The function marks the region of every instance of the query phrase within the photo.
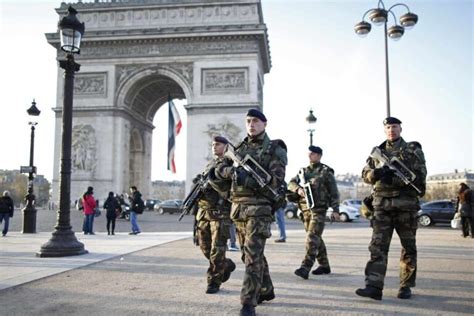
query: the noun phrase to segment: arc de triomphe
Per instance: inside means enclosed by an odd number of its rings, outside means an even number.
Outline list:
[[[224,134],[235,142],[245,136],[244,115],[248,108],[262,108],[264,75],[270,71],[271,63],[266,29],[259,0],[98,0],[72,4],[79,13],[79,19],[85,23],[86,30],[81,47],[81,54],[75,59],[82,67],[75,77],[73,126],[71,200],[78,198],[89,185],[94,186],[96,198],[104,199],[110,190],[118,193],[127,192],[130,185],[136,185],[145,197],[149,197],[151,184],[152,143],[153,118],[159,108],[167,104],[168,94],[177,99],[186,99],[187,141],[186,183],[204,167],[210,156],[210,141],[215,134]],[[58,76],[55,139],[55,161],[53,181],[53,202],[58,200],[62,102],[63,96],[63,70],[58,67]],[[59,47],[59,33],[46,34],[48,42],[58,49],[57,59],[65,58]],[[56,11],[60,17],[67,14],[67,4],[63,3]]]

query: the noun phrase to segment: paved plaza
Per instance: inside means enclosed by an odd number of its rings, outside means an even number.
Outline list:
[[[49,239],[51,233],[25,234],[13,230],[6,238],[0,239],[0,279],[3,315],[239,315],[239,296],[244,269],[239,252],[228,252],[229,256],[237,263],[237,268],[218,294],[205,295],[205,276],[207,265],[199,249],[192,244],[190,232],[146,232],[134,237],[120,231],[115,237],[99,231],[95,236],[76,235],[89,251],[88,255],[62,258],[36,258],[35,254],[43,243]],[[356,288],[363,286],[363,271],[369,255],[367,248],[371,232],[365,219],[353,224],[342,223],[328,224],[324,234],[333,274],[318,277],[311,275],[307,281],[293,275],[303,257],[305,235],[297,220],[288,221],[288,243],[278,244],[273,242],[274,237],[268,241],[266,253],[275,287],[276,300],[257,306],[257,315],[472,315],[474,311],[474,240],[460,238],[459,232],[447,227],[435,227],[418,230],[419,271],[413,299],[403,301],[396,298],[398,287],[398,261],[400,253],[399,239],[395,234],[391,248],[383,301],[364,299],[353,294]],[[166,215],[155,220],[175,222],[176,216]],[[183,225],[191,225],[189,215]],[[151,221],[154,214],[147,214]]]

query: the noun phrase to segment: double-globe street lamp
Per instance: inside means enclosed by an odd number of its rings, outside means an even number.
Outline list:
[[[390,101],[389,78],[388,47],[388,37],[394,40],[398,40],[403,36],[405,29],[410,30],[418,21],[418,16],[410,11],[409,7],[402,3],[398,3],[392,6],[388,9],[385,9],[385,6],[382,0],[378,0],[378,8],[371,9],[365,12],[361,21],[355,25],[355,32],[362,37],[366,36],[371,31],[371,24],[365,21],[367,15],[371,22],[377,25],[384,25],[385,55],[386,83],[386,98],[387,116],[390,116]],[[397,19],[393,11],[394,7],[402,6],[406,8],[408,12],[403,15],[399,18],[401,26],[397,24]],[[395,24],[387,29],[387,24],[390,14],[393,18]]]
[[[310,146],[313,145],[313,134],[315,130],[315,129],[311,127],[316,123],[317,119],[313,114],[313,110],[311,109],[310,108],[309,114],[306,118],[306,122],[308,123],[308,127],[309,127],[307,131],[309,132],[310,140]]]
[[[77,11],[70,6],[68,9],[68,15],[62,18],[58,25],[61,35],[61,49],[67,53],[65,60],[59,61],[59,66],[65,70],[64,91],[62,114],[62,134],[61,155],[59,199],[59,208],[56,226],[51,238],[48,242],[43,245],[37,255],[41,257],[58,257],[79,255],[89,252],[84,248],[84,244],[77,240],[70,224],[70,211],[71,201],[70,197],[71,177],[71,156],[72,134],[72,121],[74,74],[80,69],[80,65],[74,61],[74,54],[79,54],[81,40],[86,26],[77,19]]]
[[[30,156],[29,165],[26,169],[27,173],[29,174],[28,179],[28,186],[27,195],[25,196],[26,206],[22,211],[23,215],[22,229],[22,233],[36,233],[36,215],[37,211],[35,208],[35,197],[33,188],[33,184],[34,176],[36,173],[36,168],[34,165],[34,148],[35,128],[38,123],[32,120],[28,123],[31,127],[30,146]],[[35,100],[33,100],[31,107],[27,111],[28,115],[34,117],[38,117],[40,114],[40,110],[36,106]]]

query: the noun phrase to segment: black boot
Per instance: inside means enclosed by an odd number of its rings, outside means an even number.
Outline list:
[[[240,311],[240,316],[255,316],[255,309],[253,305],[246,304],[244,305],[243,305]]]
[[[381,300],[382,298],[382,290],[379,289],[371,286],[366,286],[365,288],[361,288],[357,289],[355,293],[360,296],[365,297],[371,298],[375,300]]]
[[[206,294],[214,294],[218,292],[220,288],[220,286],[215,283],[210,283],[207,287]]]
[[[312,271],[312,274],[315,275],[330,274],[331,272],[331,270],[329,266],[328,267],[318,266],[319,267]]]
[[[309,271],[302,267],[298,268],[298,269],[294,271],[294,274],[304,279],[308,279],[309,275]]]
[[[265,294],[260,294],[258,299],[257,303],[260,304],[264,301],[269,301],[274,299],[275,297],[274,290],[272,289],[271,291]]]
[[[411,291],[410,287],[401,287],[398,292],[398,293],[397,297],[401,299],[410,299],[411,297]]]
[[[236,266],[234,262],[230,259],[226,259],[225,262],[225,269],[224,273],[222,277],[222,281],[223,283],[227,281],[230,277],[231,273],[236,269]]]

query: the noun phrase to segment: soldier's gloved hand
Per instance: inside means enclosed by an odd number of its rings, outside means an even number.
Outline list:
[[[393,184],[393,180],[395,173],[395,171],[386,167],[386,168],[382,177],[380,180],[384,183],[389,185]]]
[[[253,189],[259,188],[258,183],[249,175],[247,171],[240,167],[236,168],[235,167],[234,173],[235,171],[235,176],[236,182],[238,186],[242,186]]]
[[[338,221],[340,220],[340,216],[339,209],[338,207],[334,207],[333,210],[333,212],[331,214],[331,219],[334,221]]]
[[[203,175],[199,174],[192,180],[193,184],[195,184],[199,181],[201,180],[202,176]]]
[[[382,168],[378,168],[374,169],[373,174],[374,172],[374,180],[377,181],[384,179],[384,183],[386,181],[390,181],[394,174],[394,171],[389,168],[390,167],[384,166]],[[390,184],[392,183],[387,183]]]
[[[216,180],[215,167],[213,167],[209,170],[208,175],[209,179],[212,181]]]

